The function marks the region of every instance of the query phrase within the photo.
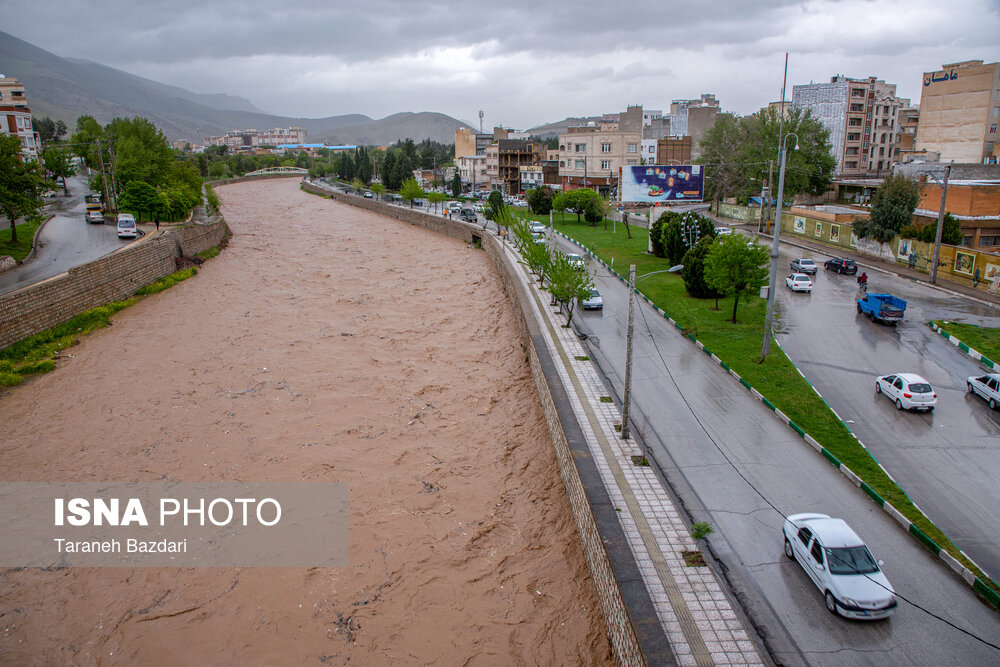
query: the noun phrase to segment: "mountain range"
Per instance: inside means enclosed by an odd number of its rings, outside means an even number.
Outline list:
[[[235,130],[298,126],[306,129],[309,143],[372,145],[388,145],[400,139],[411,138],[419,142],[427,138],[447,144],[454,143],[454,130],[468,125],[447,115],[429,112],[402,112],[376,120],[360,113],[312,119],[266,114],[244,98],[223,94],[200,94],[133,75],[90,61],[61,57],[0,31],[0,75],[17,78],[23,85],[33,116],[63,120],[72,131],[79,116],[90,115],[103,125],[118,117],[142,116],[153,122],[169,140],[203,144],[206,137],[219,135]]]

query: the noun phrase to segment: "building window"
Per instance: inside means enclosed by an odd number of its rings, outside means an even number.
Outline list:
[[[856,169],[858,163],[855,161],[849,161],[845,163],[845,168],[848,169]]]
[[[860,134],[858,133],[849,133],[847,136],[847,140],[850,141],[860,141]]]
[[[965,247],[971,247],[973,238],[971,235],[965,235],[967,236],[963,236],[962,244],[961,245]]]
[[[992,110],[992,116],[995,117],[1000,116],[1000,107],[994,107]]]
[[[611,161],[609,160],[602,160],[601,163],[601,169],[604,170],[610,170],[611,166]]]
[[[626,165],[631,166],[635,166],[637,165],[637,161],[633,159],[629,160],[626,160]]]
[[[585,169],[585,161],[583,160],[575,160],[575,168],[578,169]]]
[[[855,112],[863,112],[864,108],[863,104],[857,103],[852,103],[850,106],[850,111]]]
[[[861,120],[857,118],[851,118],[849,121],[849,126],[852,127],[860,127],[861,125]]]
[[[629,143],[627,146],[627,152],[632,153],[638,152],[637,151],[637,144],[633,143]]]
[[[985,246],[993,246],[997,245],[997,236],[980,236],[980,247]]]
[[[601,148],[601,152],[604,153],[610,153],[612,149],[612,145],[609,143],[602,143]]]
[[[864,90],[859,88],[856,88],[851,90],[851,96],[854,97],[864,97],[865,92]]]
[[[883,170],[884,162],[880,160],[878,163],[878,168],[877,166],[878,171],[882,171]]]
[[[564,161],[560,161],[559,165],[562,169],[563,168],[566,166]]]
[[[998,129],[998,125],[997,124],[993,124],[990,128],[990,134],[996,134]]]
[[[858,148],[856,147],[848,147],[845,152],[846,155],[850,155],[853,156],[858,154]]]
[[[574,148],[576,153],[582,153],[586,152],[586,144],[575,144]]]

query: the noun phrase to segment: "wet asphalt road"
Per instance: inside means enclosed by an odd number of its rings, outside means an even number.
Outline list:
[[[633,422],[667,480],[696,520],[710,520],[717,532],[708,538],[713,550],[726,566],[730,583],[768,639],[768,648],[782,664],[838,665],[931,664],[992,664],[1000,660],[1000,652],[968,637],[906,602],[888,622],[858,623],[833,617],[824,607],[822,596],[798,564],[786,560],[782,553],[781,523],[785,514],[814,510],[843,518],[864,538],[877,557],[885,560],[886,576],[902,596],[983,638],[1000,638],[1000,616],[976,599],[971,590],[766,408],[655,311],[641,302],[636,316],[633,365]],[[588,269],[597,271],[596,284],[604,296],[605,310],[576,314],[581,330],[589,334],[590,353],[607,377],[613,395],[622,396],[628,288],[591,260]],[[832,333],[819,329],[803,332],[808,343],[829,347]],[[863,397],[871,398],[869,378],[865,374]],[[853,278],[843,277],[844,290],[853,286]],[[849,327],[859,328],[851,313]],[[850,350],[856,341],[841,341]],[[814,307],[822,308],[822,295]]]
[[[71,196],[66,199],[60,189],[55,197],[48,199],[43,213],[55,215],[45,225],[41,233],[35,256],[27,263],[0,274],[0,294],[16,290],[62,273],[72,267],[92,261],[130,243],[133,239],[118,239],[115,224],[109,219],[104,225],[88,224],[85,220],[84,196],[88,191],[87,176],[78,175],[70,178],[69,188]]]
[[[1000,411],[991,411],[985,401],[966,393],[966,377],[983,373],[977,363],[960,352],[926,325],[932,319],[947,319],[994,327],[1000,326],[1000,315],[995,308],[890,274],[869,271],[869,292],[888,292],[907,301],[904,321],[893,327],[873,322],[856,312],[856,278],[819,269],[812,294],[792,293],[779,281],[778,303],[781,307],[781,330],[777,337],[784,350],[910,497],[970,558],[995,577],[1000,575],[1000,454]],[[932,413],[899,411],[887,398],[874,393],[875,376],[900,372],[917,373],[928,380],[938,393],[938,404]],[[779,266],[785,268],[798,251],[783,246]],[[826,256],[813,256],[820,265]]]

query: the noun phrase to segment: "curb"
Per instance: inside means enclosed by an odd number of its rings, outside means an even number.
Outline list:
[[[54,214],[50,214],[38,227],[33,237],[32,248],[29,254],[17,265],[23,265],[30,261],[36,253],[39,236],[46,225],[54,217]]]
[[[781,411],[692,335],[684,333],[684,327],[655,305],[637,288],[635,293],[653,307],[682,334],[708,355],[770,410],[785,424],[824,457],[850,481],[867,495],[920,543],[936,555],[956,574],[977,593],[987,600],[995,608],[1000,609],[1000,594],[988,586],[970,570],[948,553],[861,479],[835,456]],[[627,285],[627,280],[588,248],[559,231],[552,229],[555,233],[579,247]],[[867,449],[848,427],[844,424],[848,431],[863,448]],[[872,457],[882,470],[895,481],[876,459]],[[827,404],[835,416],[843,423],[839,415]],[[813,391],[826,403],[825,399],[813,387]],[[941,333],[953,341],[958,341],[945,333]],[[953,342],[958,348],[965,344]],[[801,376],[805,375],[792,363]]]
[[[933,322],[928,322],[928,326],[965,354],[991,370],[997,371],[997,364],[990,359],[984,356],[944,330]]]

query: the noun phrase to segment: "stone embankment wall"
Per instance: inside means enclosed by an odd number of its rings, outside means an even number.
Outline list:
[[[31,286],[0,296],[0,350],[24,338],[61,323],[84,311],[134,295],[135,291],[176,270],[175,258],[196,254],[220,243],[227,230],[225,222],[220,220],[212,223],[171,228],[152,238],[144,239],[100,259],[72,268],[67,272]]]
[[[557,457],[561,478],[564,483],[608,629],[609,636],[618,665],[642,665],[646,663],[593,512],[542,366],[541,356],[534,343],[541,335],[536,322],[526,314],[531,311],[521,283],[512,277],[512,270],[499,239],[494,234],[484,234],[479,226],[425,213],[419,210],[346,194],[304,181],[303,189],[352,205],[470,242],[479,241],[493,262],[509,299],[513,303],[521,334],[521,342],[525,349]]]

